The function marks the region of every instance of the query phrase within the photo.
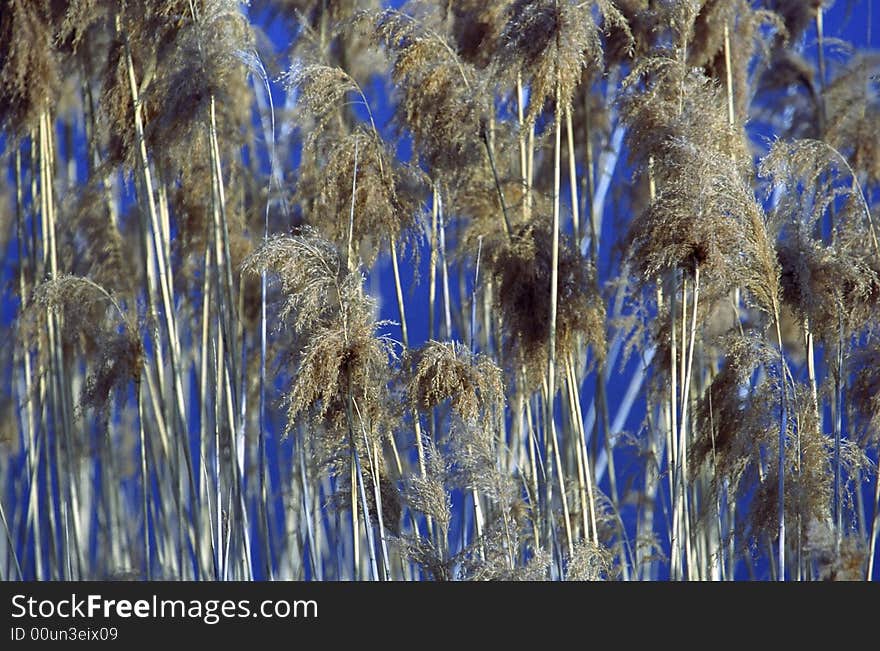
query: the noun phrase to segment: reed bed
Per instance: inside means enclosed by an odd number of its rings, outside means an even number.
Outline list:
[[[0,0],[0,219],[4,257],[0,480],[0,579],[53,580],[877,580],[880,557],[880,243],[880,57],[870,48],[876,11],[871,1],[705,0],[455,0],[251,0],[161,0],[155,2]]]

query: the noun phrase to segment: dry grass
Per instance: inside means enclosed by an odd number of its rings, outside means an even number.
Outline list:
[[[411,0],[394,9],[376,0],[165,0],[158,2],[0,0],[0,237],[6,346],[0,356],[0,474],[3,478],[0,578],[59,579],[573,580],[712,579],[772,578],[814,580],[877,578],[880,418],[880,248],[877,232],[880,157],[877,55],[838,41],[843,3],[733,0],[506,0],[502,2]],[[865,2],[852,2],[854,25],[867,15]]]

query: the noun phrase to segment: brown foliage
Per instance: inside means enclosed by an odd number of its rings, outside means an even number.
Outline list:
[[[475,68],[460,58],[446,39],[426,22],[393,10],[387,10],[371,16],[377,42],[385,47],[392,60],[392,79],[400,95],[398,118],[412,134],[420,158],[428,168],[432,178],[442,177],[451,182],[474,165],[483,162],[485,157],[482,142],[489,99]]]
[[[872,245],[872,235],[860,194],[839,168],[839,160],[825,144],[817,141],[803,140],[787,143],[778,140],[761,162],[760,174],[770,180],[778,195],[772,218],[780,232],[777,248],[782,271],[784,298],[798,315],[809,320],[811,328],[822,337],[836,340],[842,327],[847,332],[855,331],[868,321],[877,310],[880,288],[876,258]],[[834,230],[830,244],[817,237],[829,213],[833,214]],[[835,206],[843,201],[842,209]]]
[[[547,364],[547,339],[549,335],[552,231],[547,219],[536,219],[516,231],[510,241],[497,249],[487,251],[487,265],[493,276],[497,287],[496,302],[505,334],[505,345],[511,371],[517,376],[521,366],[525,365],[530,389],[539,385]],[[579,342],[592,347],[595,356],[602,358],[605,351],[605,308],[596,283],[595,272],[590,264],[566,237],[560,240],[558,269],[557,354],[560,360],[576,352]]]
[[[454,411],[465,421],[472,422],[488,417],[491,412],[503,407],[504,395],[501,372],[492,360],[482,355],[473,355],[461,344],[430,341],[421,348],[407,352],[403,361],[410,374],[407,384],[407,396],[417,409],[427,411],[449,400]]]
[[[381,248],[387,246],[389,240],[399,243],[411,236],[422,209],[421,201],[425,193],[421,175],[417,170],[397,162],[393,154],[373,131],[358,129],[352,133],[335,141],[327,152],[325,164],[318,169],[306,165],[297,190],[297,199],[303,207],[306,221],[343,250],[347,247],[351,219],[353,229],[351,233],[356,255],[360,254],[368,267],[373,265]]]
[[[350,428],[359,447],[362,437],[361,428],[374,435],[380,431],[382,420],[388,415],[386,391],[390,345],[375,336],[377,324],[373,317],[373,303],[361,292],[361,275],[345,271],[334,245],[311,232],[305,231],[301,235],[271,237],[244,261],[243,269],[251,274],[266,270],[278,278],[280,285],[278,325],[292,328],[297,346],[290,354],[290,381],[284,400],[287,410],[286,434],[293,431],[304,416],[313,427],[326,429],[331,436],[328,457],[333,457],[332,450],[348,450]]]
[[[0,4],[0,130],[20,136],[27,134],[28,130],[36,127],[39,114],[52,108],[60,82],[61,64],[54,42],[59,16],[49,0],[3,0]]]
[[[600,69],[603,63],[602,45],[593,15],[594,4],[599,4],[607,20],[626,30],[626,21],[610,2],[588,2],[576,3],[565,0],[518,0],[511,5],[507,22],[501,35],[503,46],[498,55],[498,64],[513,81],[518,74],[530,88],[530,98],[526,120],[532,124],[547,102],[555,104],[558,90],[560,106],[570,106],[574,91],[580,82],[584,68]],[[559,107],[554,107],[554,111],[559,113]]]
[[[103,289],[89,279],[68,275],[62,275],[44,282],[37,286],[22,318],[21,329],[22,342],[27,349],[38,348],[41,368],[50,368],[48,357],[48,343],[45,339],[48,328],[48,319],[55,318],[66,346],[65,353],[66,359],[73,361],[75,356],[81,355],[90,369],[80,398],[81,407],[94,409],[97,417],[96,422],[106,428],[110,412],[113,391],[125,391],[131,382],[139,383],[145,357],[140,333],[135,325],[120,312],[119,304]]]

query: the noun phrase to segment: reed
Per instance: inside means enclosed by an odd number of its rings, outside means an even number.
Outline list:
[[[528,0],[382,3],[371,0],[163,0],[155,2],[0,0],[0,235],[3,300],[0,416],[0,579],[617,580],[876,580],[880,549],[880,375],[880,244],[878,240],[880,61],[865,45],[840,42],[845,12],[870,24],[871,2],[760,0]]]

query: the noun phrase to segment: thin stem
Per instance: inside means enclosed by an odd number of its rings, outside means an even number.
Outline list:
[[[504,231],[508,241],[511,239],[512,231],[507,205],[499,177],[494,156],[488,135],[485,128],[481,132],[481,139],[484,145],[490,165],[496,190],[502,210],[502,219]]]
[[[437,284],[438,248],[438,221],[439,205],[435,186],[433,193],[432,210],[430,228],[431,228],[429,240],[430,252],[429,281],[428,306],[428,339],[432,341],[435,337],[435,313]],[[433,432],[433,426],[431,430]]]
[[[152,567],[152,552],[150,544],[150,523],[148,506],[150,494],[149,485],[149,471],[147,462],[146,441],[142,397],[140,382],[139,380],[135,383],[138,417],[138,426],[140,453],[140,462],[142,505],[144,556],[146,578],[149,582],[153,578]]]
[[[549,432],[552,440],[563,508],[563,513],[566,536],[569,554],[573,553],[573,545],[567,496],[564,486],[564,468],[562,464],[557,436],[554,409],[556,390],[556,351],[558,288],[559,278],[559,250],[561,169],[560,165],[561,141],[561,123],[559,116],[560,85],[556,83],[556,95],[557,117],[554,128],[555,138],[554,161],[554,198],[552,236],[551,271],[549,330],[546,411],[546,427]]]
[[[785,482],[785,445],[788,426],[788,410],[786,366],[784,354],[778,308],[774,304],[774,315],[775,325],[782,369],[781,376],[782,388],[780,426],[778,446],[778,549],[777,553],[778,561],[778,581],[785,581],[785,498],[784,494]]]
[[[680,459],[678,417],[678,353],[676,311],[675,298],[676,292],[674,288],[670,295],[670,335],[671,339],[670,354],[670,388],[668,406],[670,416],[669,455],[671,490],[673,505],[673,517],[671,570],[673,580],[681,580],[683,576],[682,558],[681,503],[682,497],[680,491],[681,482],[678,478]]]
[[[689,515],[686,486],[688,470],[687,462],[688,450],[688,412],[690,389],[693,370],[693,360],[696,336],[698,304],[700,289],[700,267],[696,264],[694,275],[693,301],[687,359],[682,395],[681,418],[681,430],[679,450],[680,458],[680,475],[682,484],[681,489],[686,501],[684,506],[685,528],[689,529]],[[690,570],[696,565],[688,546],[688,564]],[[690,536],[688,535],[685,542],[690,546]],[[682,304],[686,303],[684,296]]]
[[[364,519],[364,527],[367,535],[368,551],[373,581],[379,581],[379,575],[375,552],[375,544],[372,521],[366,498],[366,492],[365,485],[360,457],[355,444],[353,428],[353,422],[350,421],[349,429],[350,441],[357,471],[358,487]],[[348,380],[349,388],[349,415],[356,414],[365,443],[365,450],[372,466],[372,454],[362,416],[355,400],[351,393],[351,380],[349,376]],[[381,536],[384,542],[384,528],[381,517],[381,498],[378,493],[378,470],[374,468],[374,473],[372,477],[376,498],[376,506],[378,513],[378,519]],[[390,574],[387,563],[387,553],[383,558],[386,576]],[[353,509],[357,509],[353,501]]]
[[[726,21],[723,28],[724,40],[725,76],[727,102],[728,124],[732,126],[735,124],[735,103],[732,64],[730,34],[730,26]]]
[[[405,349],[409,349],[409,340],[407,322],[399,264],[397,248],[394,238],[390,238],[390,245],[395,286],[395,290],[399,313],[402,341]]]
[[[518,134],[518,139],[520,159],[520,169],[523,197],[521,202],[522,206],[523,221],[527,222],[529,218],[529,212],[530,198],[528,192],[530,185],[527,180],[528,176],[528,161],[524,112],[524,92],[521,73],[518,72],[516,82],[517,104]]]
[[[447,262],[444,214],[442,200],[442,196],[437,190],[435,185],[434,199],[438,206],[438,228],[440,251],[441,273],[443,293],[444,321],[446,338],[452,338],[451,309],[448,267]]]
[[[35,386],[31,352],[26,349],[22,354],[25,394],[24,399],[19,398],[26,408],[27,424],[25,444],[27,453],[27,473],[28,479],[26,519],[25,530],[29,530],[32,525],[34,533],[34,551],[35,571],[37,580],[44,578],[42,563],[43,556],[38,494],[38,476],[39,453],[36,409],[35,404],[38,397]],[[21,149],[16,147],[15,169],[16,200],[15,204],[18,254],[20,262],[19,273],[19,296],[24,297],[29,296],[27,273],[28,268],[35,270],[34,261],[24,257],[25,235],[24,197],[21,158]]]
[[[12,557],[16,573],[17,580],[22,581],[23,577],[21,566],[17,555],[15,543],[10,530],[2,500],[0,500],[0,520],[2,522],[9,552],[8,552]],[[4,582],[6,579],[4,576]]]
[[[473,286],[471,297],[470,339],[470,347],[471,353],[475,353],[477,348],[476,341],[476,325],[477,303],[477,298],[480,279],[480,268],[482,249],[482,243],[483,237],[479,235],[478,242],[478,247],[475,266]],[[488,327],[488,323],[485,325]]]
[[[565,113],[567,143],[569,168],[568,169],[570,188],[570,197],[572,212],[572,222],[574,241],[580,243],[580,230],[578,186],[576,170],[575,147],[572,120],[572,110],[569,106]]]
[[[579,488],[581,492],[582,505],[582,518],[585,536],[589,538],[594,545],[599,545],[592,470],[586,443],[586,439],[579,398],[578,386],[573,362],[570,355],[566,360],[566,370],[568,378],[569,398],[572,409],[578,440],[576,450],[579,463]]]
[[[866,580],[870,581],[874,580],[875,558],[877,554],[877,548],[878,534],[880,534],[880,472],[878,472],[875,481],[874,498],[873,502],[874,514],[872,522],[869,549],[868,562],[866,574]]]
[[[839,553],[843,526],[842,482],[841,459],[842,418],[844,406],[843,399],[844,367],[844,339],[842,306],[838,304],[838,315],[839,325],[836,358],[836,368],[834,372],[835,401],[833,406],[834,440],[833,466],[834,470],[834,506],[835,528],[835,553]]]
[[[348,228],[347,235],[346,262],[349,272],[355,271],[357,264],[354,255],[354,219],[356,199],[358,167],[358,142],[356,139],[355,143],[352,180],[352,186]],[[392,237],[392,247],[394,246]]]

